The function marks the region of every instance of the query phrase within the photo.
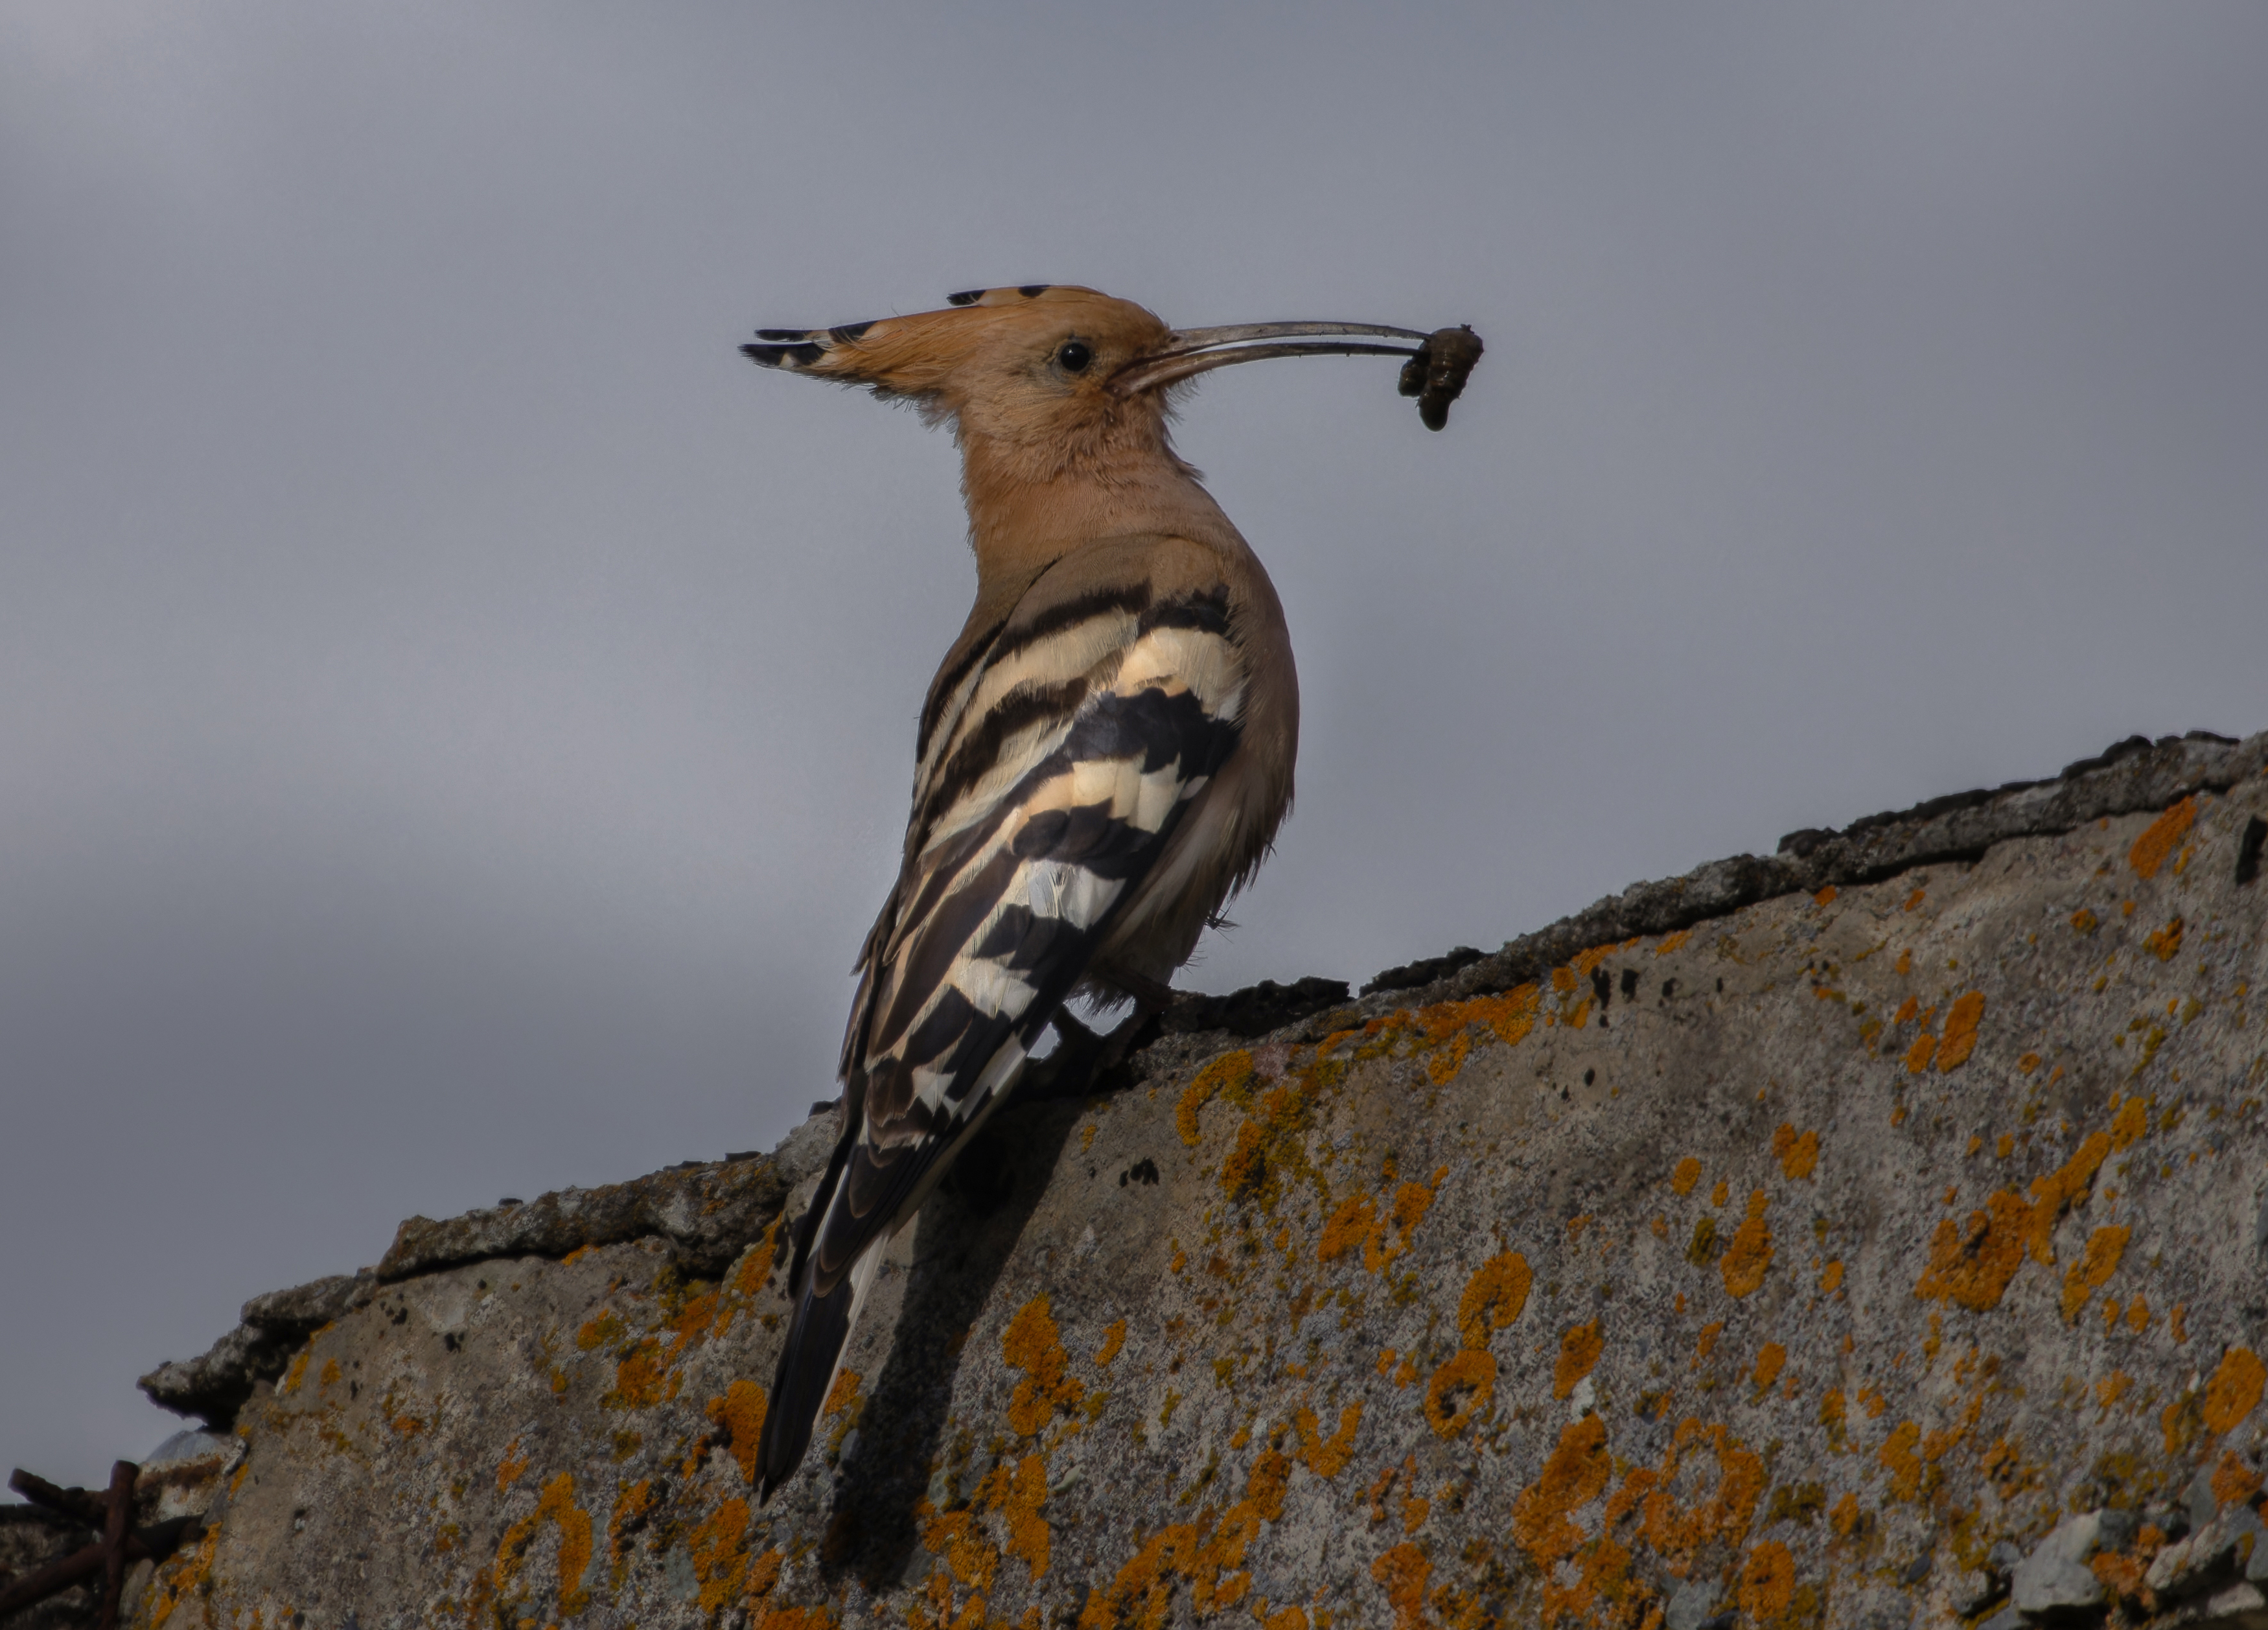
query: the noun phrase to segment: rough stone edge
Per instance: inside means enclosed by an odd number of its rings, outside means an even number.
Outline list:
[[[1321,999],[1327,980],[1257,987],[1225,997],[1182,997],[1166,1017],[1167,1034],[1255,1036],[1286,1030],[1283,1039],[1305,1039],[1307,1030],[1351,1027],[1394,1010],[1495,993],[1542,977],[1583,950],[1637,937],[1670,933],[1778,896],[1877,882],[1918,867],[1978,859],[1994,845],[2013,839],[2064,834],[2092,821],[2168,807],[2198,792],[2221,793],[2268,768],[2268,730],[2239,741],[2201,731],[2152,741],[2134,736],[2053,778],[1933,799],[1909,810],[1871,815],[1838,831],[1808,830],[1788,835],[1773,856],[1735,855],[1666,881],[1642,882],[1484,955],[1467,948],[1381,973],[1355,1001]],[[1263,992],[1280,993],[1272,1007],[1259,999]]]
[[[2268,768],[2268,730],[2238,741],[2208,733],[2126,741],[2050,778],[1942,796],[1903,811],[1870,815],[1837,832],[1810,828],[1785,837],[1775,856],[1730,856],[1676,878],[1638,884],[1485,955],[1469,947],[1383,971],[1351,1003],[1346,982],[1311,977],[1285,985],[1270,980],[1221,996],[1181,994],[1162,1018],[1160,1036],[1125,1061],[1133,1081],[1166,1072],[1219,1041],[1270,1036],[1301,1041],[1404,1007],[1471,999],[1539,979],[1583,950],[1638,936],[1670,933],[1785,895],[1879,881],[1918,867],[1977,859],[1998,842],[2066,833],[2093,820],[2166,808],[2198,792],[2221,793]],[[619,1184],[548,1193],[527,1204],[476,1210],[450,1220],[408,1219],[378,1267],[256,1297],[244,1306],[241,1324],[198,1359],[162,1364],[137,1383],[160,1406],[225,1429],[260,1383],[274,1381],[313,1331],[368,1302],[385,1285],[476,1261],[511,1257],[563,1258],[578,1248],[665,1237],[688,1272],[713,1276],[762,1232],[832,1140],[829,1121],[814,1115],[770,1153],[687,1163]]]
[[[371,1302],[388,1284],[473,1262],[509,1258],[563,1258],[581,1247],[666,1238],[680,1268],[692,1277],[712,1277],[725,1269],[775,1218],[818,1147],[824,1159],[824,1124],[813,1122],[793,1132],[770,1154],[738,1154],[716,1162],[690,1162],[620,1184],[554,1191],[530,1203],[485,1208],[439,1221],[416,1215],[401,1224],[391,1247],[375,1267],[257,1296],[242,1306],[239,1324],[195,1359],[166,1362],[139,1379],[138,1387],[159,1406],[225,1431],[261,1384],[275,1381],[315,1331]]]

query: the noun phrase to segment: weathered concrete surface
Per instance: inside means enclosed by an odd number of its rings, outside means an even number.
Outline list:
[[[747,1480],[784,1310],[773,1249],[825,1144],[821,1121],[762,1163],[787,1203],[713,1280],[666,1234],[412,1271],[314,1333],[276,1382],[254,1381],[204,1543],[161,1569],[136,1622],[240,1626],[521,1625],[1351,1625],[1866,1626],[2152,1622],[2268,1628],[2268,1554],[2255,1555],[2268,1339],[2268,1037],[2253,987],[2268,983],[2268,883],[2236,881],[2249,824],[2268,815],[2261,739],[2152,749],[2140,807],[2099,814],[2119,765],[1726,869],[1743,878],[1865,848],[1870,881],[1793,894],[1684,888],[1720,914],[1521,962],[1513,948],[1296,1022],[1247,1047],[1218,1032],[1160,1040],[1128,1091],[1014,1112],[899,1243],[803,1474],[758,1512]],[[1930,824],[2060,800],[2070,830],[1992,833],[1932,861]]]

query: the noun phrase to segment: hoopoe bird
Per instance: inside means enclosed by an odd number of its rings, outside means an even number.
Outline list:
[[[1259,358],[1317,353],[1405,355],[1402,387],[1437,430],[1481,350],[1469,328],[1425,333],[1366,324],[1305,321],[1174,331],[1144,307],[1074,285],[1030,285],[954,294],[946,309],[818,330],[762,330],[744,352],[759,364],[909,402],[955,432],[978,580],[975,605],[930,685],[918,717],[914,785],[901,870],[863,948],[840,1063],[839,1137],[815,1195],[795,1231],[788,1289],[795,1305],[762,1432],[759,1497],[765,1501],[799,1465],[883,1252],[970,1140],[1013,1091],[1046,1028],[1058,1026],[1058,1058],[1094,1061],[1169,999],[1168,979],[1264,856],[1292,800],[1300,708],[1293,656],[1279,599],[1258,558],[1170,444],[1167,391],[1205,370]],[[1061,1009],[1076,995],[1138,1009],[1102,1047]]]

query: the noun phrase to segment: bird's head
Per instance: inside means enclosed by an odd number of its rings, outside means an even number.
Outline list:
[[[1129,443],[1162,447],[1168,388],[1201,372],[1233,363],[1292,355],[1373,353],[1411,357],[1414,368],[1457,335],[1470,342],[1453,365],[1456,379],[1438,409],[1420,403],[1435,429],[1480,349],[1469,329],[1423,333],[1370,324],[1298,321],[1175,331],[1144,307],[1079,286],[1033,284],[956,293],[945,309],[818,330],[764,329],[742,351],[759,364],[912,401],[926,413],[953,421],[962,440],[1067,452]],[[1403,394],[1418,395],[1405,367]]]

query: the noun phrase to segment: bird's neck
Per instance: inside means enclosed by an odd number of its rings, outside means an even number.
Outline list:
[[[1175,457],[1163,435],[1121,445],[1091,442],[1083,446],[1017,441],[963,432],[963,487],[981,583],[1026,578],[1086,541],[1145,533],[1164,533],[1209,540],[1232,527],[1189,467]]]

